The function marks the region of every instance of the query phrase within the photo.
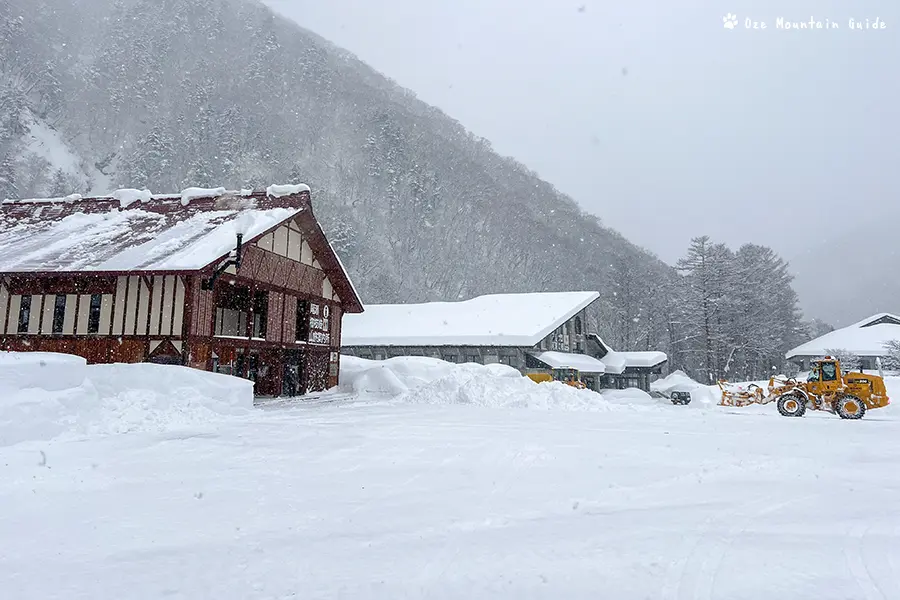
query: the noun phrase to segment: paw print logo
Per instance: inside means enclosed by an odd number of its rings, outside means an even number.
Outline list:
[[[728,13],[723,18],[724,28],[730,29],[734,29],[737,25],[738,22],[736,14]]]

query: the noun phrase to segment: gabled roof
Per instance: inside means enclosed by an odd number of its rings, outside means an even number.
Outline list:
[[[900,340],[900,316],[889,313],[878,313],[849,326],[830,332],[794,348],[786,354],[786,358],[801,357],[816,357],[825,355],[832,351],[841,350],[862,356],[881,356],[886,355],[885,343],[894,340]]]
[[[599,297],[599,292],[554,292],[548,293],[500,294],[480,296],[466,301],[411,304],[366,305],[364,314],[347,316],[342,323],[342,345],[347,346],[501,346],[532,347]]]
[[[265,191],[190,188],[176,195],[153,195],[147,190],[119,190],[110,196],[86,198],[76,195],[56,199],[5,200],[0,203],[0,274],[52,274],[85,272],[180,271],[203,270],[227,257],[236,246],[236,234],[242,233],[245,245],[289,220],[295,220],[304,232],[312,250],[348,310],[361,310],[361,302],[348,276],[314,217],[308,186],[271,186]]]
[[[606,373],[621,374],[628,368],[653,368],[667,362],[667,354],[657,351],[615,351],[596,334],[588,334],[588,338],[597,343],[603,353],[600,359],[606,366]]]

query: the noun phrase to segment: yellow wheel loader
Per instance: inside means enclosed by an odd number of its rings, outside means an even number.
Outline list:
[[[886,407],[889,403],[883,377],[854,372],[843,373],[839,361],[828,356],[814,362],[807,381],[799,381],[794,378],[773,377],[769,380],[766,392],[759,385],[751,384],[745,388],[737,388],[725,381],[718,381],[722,394],[719,406],[743,406],[776,402],[779,413],[784,416],[801,417],[808,410],[822,410],[834,413],[844,419],[861,419],[868,410]]]

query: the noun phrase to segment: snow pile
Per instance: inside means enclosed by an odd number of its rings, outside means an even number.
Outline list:
[[[125,209],[136,202],[146,203],[150,201],[152,197],[152,195],[150,191],[146,189],[142,190],[132,189],[118,189],[112,193],[111,197],[119,202],[121,208]]]
[[[664,378],[651,382],[650,386],[652,391],[663,395],[669,397],[672,392],[689,392],[691,395],[691,405],[698,403],[705,406],[717,404],[720,397],[720,389],[716,386],[706,386],[690,378],[687,374],[680,370],[676,370]]]
[[[44,353],[0,353],[0,447],[26,441],[139,432],[160,432],[201,425],[232,415],[245,415],[253,406],[253,382],[178,366],[139,364],[87,365],[82,358],[68,355]]]
[[[890,403],[886,409],[887,410],[900,412],[900,385],[900,376],[886,376],[884,378],[886,390]]]
[[[635,406],[651,406],[658,405],[659,401],[644,391],[636,388],[628,388],[624,389],[616,389],[602,390],[603,399],[613,404]]]
[[[190,187],[181,191],[180,195],[182,205],[187,206],[193,199],[203,198],[218,197],[226,194],[227,190],[223,187],[215,188],[208,188]]]
[[[22,390],[33,389],[40,389],[51,392],[62,391],[82,385],[86,376],[87,365],[85,359],[78,356],[64,354],[37,352],[20,353],[16,352],[0,352],[0,399],[6,399]]]
[[[276,198],[298,194],[302,192],[309,192],[310,188],[304,184],[299,184],[295,185],[270,185],[267,189],[267,195]]]
[[[363,400],[385,400],[398,404],[469,405],[496,408],[522,408],[546,410],[597,411],[615,410],[624,404],[629,410],[645,403],[654,404],[649,395],[639,390],[608,390],[601,394],[588,390],[581,390],[559,382],[536,383],[509,366],[501,364],[480,365],[471,363],[453,364],[435,358],[419,357],[399,357],[378,361],[345,356],[341,360],[341,381],[338,393],[354,392]]]

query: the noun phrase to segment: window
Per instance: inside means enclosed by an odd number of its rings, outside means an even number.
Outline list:
[[[836,365],[833,363],[823,363],[821,367],[822,377],[822,381],[835,381],[837,378],[836,369]]]
[[[248,333],[248,326],[251,300],[249,287],[233,285],[227,285],[222,287],[216,298],[216,307],[215,336],[246,337]]]
[[[90,300],[87,330],[88,334],[97,334],[99,330],[101,310],[102,296],[101,294],[92,294]]]
[[[575,329],[575,333],[579,335],[583,333],[582,328],[582,322],[581,317],[575,317],[574,324]]]
[[[309,333],[309,301],[305,300],[298,300],[296,315],[296,335],[295,339],[298,341],[307,341]]]
[[[466,360],[471,363],[480,363],[480,358],[479,356],[475,354],[470,354],[472,355],[467,355]]]
[[[55,300],[52,323],[52,334],[62,334],[63,330],[66,307],[66,295],[59,294],[55,296]]]
[[[22,295],[21,300],[18,321],[18,327],[17,332],[21,334],[28,332],[30,320],[30,315],[32,299],[32,295]]]
[[[457,361],[457,356],[453,354],[446,354],[448,355],[444,355],[443,360],[447,361],[445,362],[456,363]]]
[[[252,338],[266,339],[267,329],[268,301],[268,292],[264,291],[258,291],[254,293],[253,304],[253,327]]]

